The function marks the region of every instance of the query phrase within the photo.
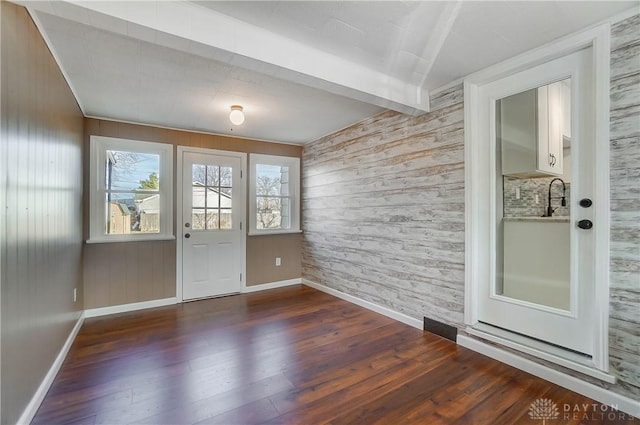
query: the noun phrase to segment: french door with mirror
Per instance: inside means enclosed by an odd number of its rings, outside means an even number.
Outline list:
[[[590,359],[595,349],[594,330],[594,287],[595,234],[593,227],[598,226],[592,203],[597,202],[594,175],[596,157],[595,153],[592,48],[587,48],[566,56],[489,83],[479,87],[478,98],[481,106],[482,134],[489,152],[490,209],[487,213],[489,274],[480,286],[477,318],[479,322],[550,345],[564,348]]]
[[[182,173],[181,223],[179,223],[182,249],[182,299],[187,300],[237,293],[241,291],[244,257],[242,221],[244,220],[244,182],[242,174],[244,155],[239,153],[198,150],[191,151],[186,148],[179,148]]]

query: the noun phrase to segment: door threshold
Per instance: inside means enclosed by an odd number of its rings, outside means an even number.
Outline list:
[[[596,367],[591,356],[570,350],[494,326],[483,323],[478,323],[470,327],[468,327],[464,330],[469,334],[497,344],[506,347],[522,352],[598,379],[608,383],[614,384],[616,381],[616,377]]]
[[[233,292],[229,293],[214,295],[210,295],[197,298],[185,299],[181,302],[185,303],[210,299],[227,297],[241,294],[241,292]]]

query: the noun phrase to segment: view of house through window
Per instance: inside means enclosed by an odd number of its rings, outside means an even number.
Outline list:
[[[289,166],[256,164],[256,229],[290,229],[291,196],[289,184]]]
[[[106,234],[127,234],[160,233],[159,215],[160,197],[159,185],[160,181],[160,156],[155,154],[110,150],[106,150],[105,213],[107,214],[106,227]]]
[[[216,166],[210,165],[192,164],[192,230],[199,230],[232,229],[232,167]]]

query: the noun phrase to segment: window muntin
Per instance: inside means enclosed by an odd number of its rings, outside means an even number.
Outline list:
[[[108,242],[173,238],[172,231],[172,145],[96,136],[91,136],[90,193],[90,233],[88,242]]]

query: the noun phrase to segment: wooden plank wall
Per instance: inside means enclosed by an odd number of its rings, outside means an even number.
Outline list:
[[[73,303],[73,288],[81,292],[82,220],[82,146],[83,116],[69,88],[28,13],[23,7],[2,1],[1,6],[2,103],[0,149],[0,209],[2,216],[0,240],[1,262],[1,406],[0,424],[16,423],[50,368],[81,313],[82,295]]]
[[[425,316],[463,328],[464,256],[463,91],[460,85],[436,96],[432,101],[432,112],[417,118],[386,112],[305,146],[303,153],[303,278],[375,303],[418,319]],[[612,25],[611,50],[611,221],[610,372],[618,377],[618,384],[609,385],[572,371],[563,371],[631,398],[640,399],[640,221],[640,30],[640,14]],[[541,362],[552,368],[563,369],[552,364]]]
[[[306,146],[303,152],[303,278],[341,291],[420,319],[425,316],[459,326],[463,323],[464,281],[464,158],[462,85],[434,98],[434,112],[415,118],[393,112],[386,112]]]
[[[624,387],[627,393],[640,400],[640,122],[640,15],[636,15],[612,26],[611,44],[610,165],[611,210],[610,309],[610,363],[619,379],[618,386]]]

